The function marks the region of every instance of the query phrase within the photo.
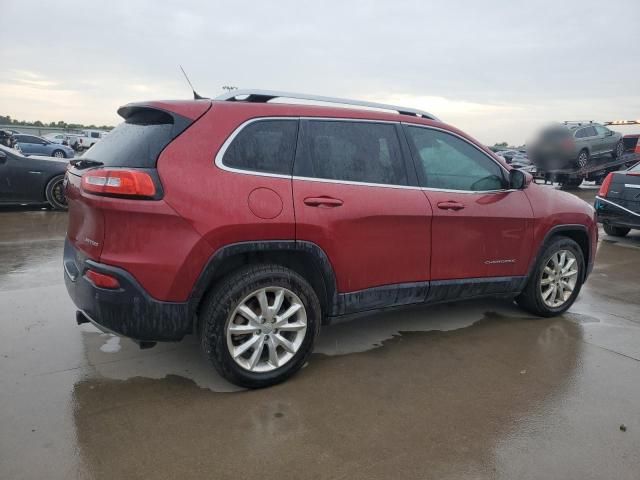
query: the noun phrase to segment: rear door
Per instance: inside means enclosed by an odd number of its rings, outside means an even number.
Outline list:
[[[464,138],[442,130],[414,125],[405,125],[405,130],[415,158],[420,182],[433,210],[431,280],[461,281],[467,279],[483,279],[499,277],[515,277],[525,275],[530,258],[532,239],[532,209],[524,191],[514,191],[506,189],[506,171],[493,159],[479,148]]]
[[[408,154],[399,124],[367,121],[344,120],[302,119],[294,168],[293,192],[296,221],[296,240],[316,243],[327,254],[337,276],[337,288],[340,293],[361,291],[380,286],[379,305],[372,303],[353,306],[354,310],[390,304],[413,303],[424,300],[427,291],[421,283],[429,279],[431,208],[416,183],[415,172],[408,168]]]
[[[21,155],[11,153],[4,150],[6,158],[0,160],[0,200],[7,202],[30,202],[39,201],[43,198],[44,182],[43,178],[46,178],[46,173],[40,167],[40,161],[28,158]]]
[[[598,135],[598,140],[600,144],[599,150],[602,154],[606,154],[610,153],[614,151],[617,143],[617,138],[614,136],[612,131],[605,127],[596,124],[595,128]]]

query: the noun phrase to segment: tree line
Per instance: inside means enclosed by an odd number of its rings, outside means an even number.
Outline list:
[[[63,121],[51,122],[43,122],[38,120],[34,121],[17,120],[8,115],[0,115],[0,124],[3,125],[29,126],[38,127],[44,127],[68,129],[86,129],[109,130],[113,129],[113,126],[105,125],[97,126],[93,124],[88,125],[76,123],[68,123]]]

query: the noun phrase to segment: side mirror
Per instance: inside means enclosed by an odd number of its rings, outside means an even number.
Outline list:
[[[608,132],[607,130],[606,136],[613,136],[614,132],[610,130]]]
[[[516,169],[509,170],[509,188],[517,190],[524,189],[530,182],[527,181],[527,177],[525,173],[521,171]]]

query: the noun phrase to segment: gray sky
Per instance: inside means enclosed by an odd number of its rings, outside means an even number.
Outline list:
[[[284,1],[116,1],[98,2],[2,0],[0,38],[0,111],[17,119],[118,124],[117,106],[131,101],[165,98],[187,98],[191,94],[177,66],[182,64],[201,95],[219,95],[222,85],[283,90],[397,103],[429,111],[489,144],[503,140],[522,144],[538,126],[554,120],[577,119],[640,119],[640,1],[490,1]]]

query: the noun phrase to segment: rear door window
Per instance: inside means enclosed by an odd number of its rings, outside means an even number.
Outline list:
[[[484,191],[499,190],[504,188],[504,181],[503,170],[497,163],[467,141],[448,133],[433,129],[411,126],[407,126],[406,130],[410,141],[416,154],[418,170],[421,186],[431,188],[465,191]]]
[[[395,125],[387,123],[329,120],[304,120],[301,125],[301,135],[300,150],[296,158],[294,173],[297,176],[333,180],[394,185],[407,185],[407,173]]]
[[[271,119],[254,121],[243,128],[234,138],[225,152],[222,161],[225,166],[238,169],[266,173],[291,175],[297,137],[298,120],[290,119]]]

